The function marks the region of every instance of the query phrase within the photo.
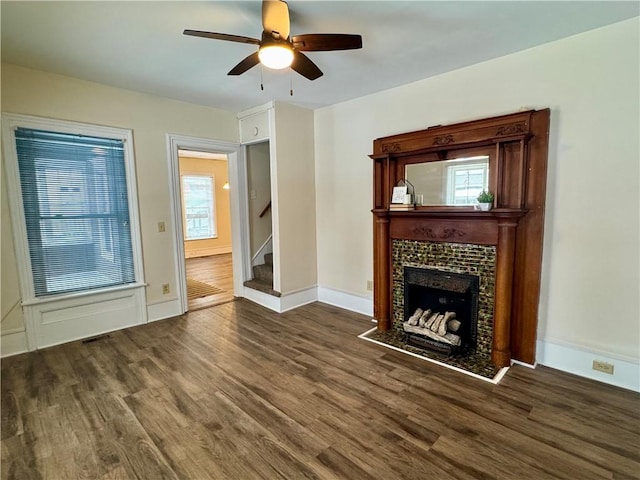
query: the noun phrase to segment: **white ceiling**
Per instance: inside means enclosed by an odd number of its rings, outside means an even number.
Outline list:
[[[323,70],[324,76],[312,82],[290,71],[263,71],[264,92],[260,90],[261,67],[255,67],[239,77],[230,77],[225,74],[242,59],[254,51],[256,46],[185,36],[181,33],[186,28],[261,38],[261,3],[256,1],[107,2],[99,1],[43,2],[3,1],[1,5],[1,35],[2,61],[156,95],[237,112],[273,100],[282,100],[313,108],[337,103],[477,63],[639,15],[639,1],[537,1],[323,1],[293,0],[289,2],[292,34],[313,33],[357,33],[363,36],[362,50],[327,52],[311,52],[307,55]],[[290,82],[295,96],[289,97]]]

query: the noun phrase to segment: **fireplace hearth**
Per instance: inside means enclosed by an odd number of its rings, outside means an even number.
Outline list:
[[[477,275],[462,274],[426,268],[404,267],[404,321],[402,325],[406,342],[417,347],[424,348],[449,356],[465,356],[473,353],[476,349],[478,315],[479,279]]]

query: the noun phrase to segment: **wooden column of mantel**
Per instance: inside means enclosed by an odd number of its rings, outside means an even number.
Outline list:
[[[516,231],[520,214],[516,216],[511,212],[495,212],[498,222],[498,238],[496,266],[495,295],[492,353],[492,362],[499,367],[509,366],[511,359],[510,335],[513,283],[513,277]]]
[[[389,281],[391,273],[390,266],[390,257],[388,253],[389,245],[389,218],[387,210],[378,210],[373,212],[375,217],[374,251],[376,252],[376,258],[374,262],[374,297],[381,299],[374,303],[374,317],[377,321],[377,326],[379,330],[387,330],[391,327],[390,320],[390,285]]]
[[[508,365],[511,357],[530,364],[535,363],[535,348],[541,268],[548,140],[550,110],[533,110],[395,135],[374,140],[373,204],[374,228],[374,318],[382,331],[391,327],[392,307],[391,241],[396,238],[403,239],[497,245],[496,284],[492,359],[497,366]],[[389,211],[392,187],[404,178],[406,165],[446,159],[451,154],[472,149],[489,152],[489,186],[496,196],[492,212],[482,212],[463,207],[422,207],[406,212]]]

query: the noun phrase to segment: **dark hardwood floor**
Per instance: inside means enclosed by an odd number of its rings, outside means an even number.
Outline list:
[[[279,315],[242,299],[179,317],[113,333],[108,338],[90,343],[75,342],[2,360],[2,403],[1,478],[6,479],[136,478],[251,479],[605,479],[640,478],[640,395],[545,368],[512,367],[498,386],[384,348],[355,337],[372,326],[369,318],[317,302]]]
[[[221,288],[223,292],[205,297],[192,299],[188,301],[188,310],[193,311],[199,309],[205,308],[234,300],[233,289],[233,278],[232,257],[231,253],[203,257],[186,259],[186,271],[187,277]]]

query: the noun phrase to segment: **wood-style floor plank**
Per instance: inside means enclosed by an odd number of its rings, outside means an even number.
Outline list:
[[[188,300],[188,311],[194,311],[200,309],[206,308],[234,300],[233,272],[232,253],[225,253],[203,257],[189,258],[185,260],[186,277],[215,286],[223,290],[213,295]]]
[[[92,343],[75,342],[2,360],[0,460],[2,479],[278,479],[625,479],[640,478],[640,395],[543,367],[534,370],[515,365],[497,386],[356,338],[371,326],[370,318],[317,302],[281,315],[241,299],[171,319],[112,333],[109,337]]]

